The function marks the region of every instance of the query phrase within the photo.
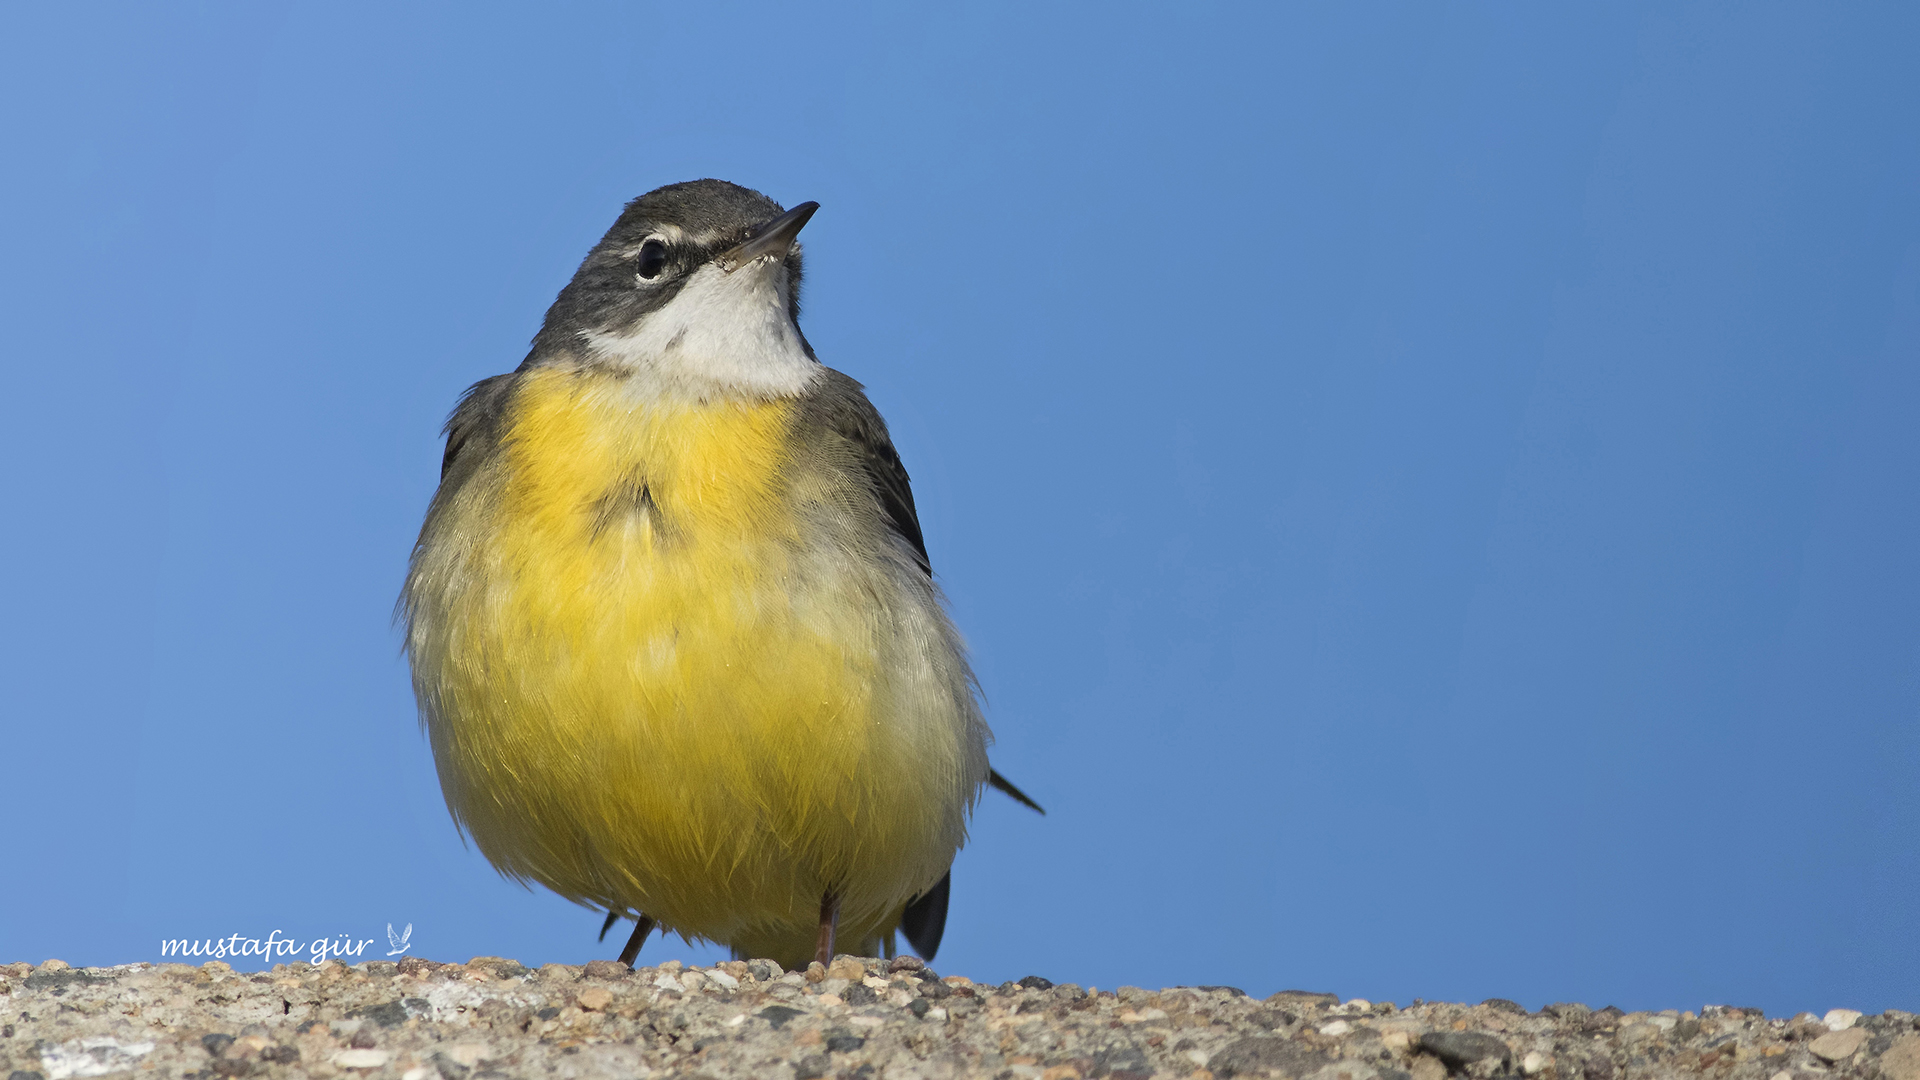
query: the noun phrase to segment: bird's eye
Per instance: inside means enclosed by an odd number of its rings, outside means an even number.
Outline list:
[[[668,252],[664,243],[656,239],[649,239],[642,244],[637,262],[637,272],[639,277],[646,280],[656,279],[664,272],[668,259]]]

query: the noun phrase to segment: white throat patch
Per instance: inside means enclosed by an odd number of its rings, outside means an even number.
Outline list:
[[[785,307],[786,269],[782,262],[743,266],[730,274],[710,264],[697,269],[668,304],[644,317],[635,329],[622,333],[588,332],[582,335],[595,358],[618,365],[635,376],[635,388],[651,395],[702,400],[723,397],[763,399],[798,395],[821,376],[820,365],[809,357]]]

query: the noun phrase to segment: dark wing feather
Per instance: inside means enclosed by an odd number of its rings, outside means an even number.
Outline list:
[[[909,543],[917,554],[920,568],[931,577],[931,567],[913,498],[909,477],[893,446],[882,430],[880,442],[868,445],[867,472],[891,525],[898,534]]]
[[[487,378],[474,384],[464,393],[444,426],[446,440],[442,463],[441,478],[444,485],[457,463],[471,462],[483,457],[483,453],[462,454],[471,447],[475,452],[490,447],[497,442],[499,423],[516,373],[508,373]]]
[[[909,476],[892,443],[884,422],[864,393],[859,382],[829,367],[820,386],[808,397],[806,422],[841,439],[854,458],[894,533],[910,547],[921,570],[931,576],[930,564],[914,502]]]
[[[950,870],[933,888],[908,903],[901,919],[900,928],[919,957],[926,961],[933,961],[943,937],[948,911],[951,875]]]

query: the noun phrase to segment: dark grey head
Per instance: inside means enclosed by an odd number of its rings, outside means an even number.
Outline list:
[[[564,355],[581,356],[634,370],[669,375],[681,381],[703,369],[720,383],[758,382],[747,369],[790,366],[793,344],[811,363],[811,354],[797,328],[803,255],[794,238],[818,206],[807,202],[789,212],[761,193],[724,181],[707,179],[664,186],[631,201],[587,257],[548,311],[528,362],[532,364]]]

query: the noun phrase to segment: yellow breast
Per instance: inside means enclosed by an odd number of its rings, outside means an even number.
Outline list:
[[[416,566],[410,646],[448,802],[494,864],[585,903],[644,911],[676,930],[740,944],[809,937],[823,889],[841,890],[846,931],[864,937],[886,930],[907,898],[936,881],[962,839],[979,738],[965,716],[936,716],[952,678],[943,659],[903,652],[901,625],[926,619],[885,568],[861,557],[865,540],[838,534],[832,501],[855,494],[794,455],[794,404],[635,402],[613,378],[557,370],[529,373],[515,391],[498,455],[481,490],[459,502]]]

